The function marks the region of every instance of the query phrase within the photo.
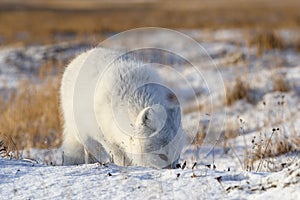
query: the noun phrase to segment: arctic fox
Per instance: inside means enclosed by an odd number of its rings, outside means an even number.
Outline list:
[[[64,121],[63,142],[62,146],[63,152],[63,165],[71,165],[98,162],[112,162],[118,165],[127,166],[132,165],[162,168],[169,168],[174,166],[178,160],[183,147],[185,135],[181,125],[181,114],[180,107],[168,98],[170,91],[165,87],[159,75],[153,67],[138,60],[133,56],[124,56],[118,57],[119,54],[114,51],[98,47],[84,53],[80,55],[69,64],[63,75],[61,87],[61,104]],[[88,94],[90,90],[94,94]]]

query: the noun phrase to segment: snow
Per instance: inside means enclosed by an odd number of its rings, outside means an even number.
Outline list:
[[[1,199],[99,199],[140,199],[144,198],[149,199],[223,199],[246,199],[268,198],[272,197],[276,194],[275,198],[282,197],[285,199],[300,199],[300,194],[299,190],[300,182],[300,162],[298,161],[291,166],[277,173],[252,173],[243,171],[235,172],[211,169],[204,166],[193,171],[190,169],[168,169],[160,170],[148,168],[136,167],[119,167],[111,164],[105,165],[95,164],[91,164],[76,166],[47,166],[26,161],[16,160],[1,159],[0,162],[1,169],[0,174],[0,186]]]
[[[257,57],[254,47],[248,47],[245,41],[245,35],[243,31],[238,29],[214,30],[180,30],[201,43],[218,66],[218,71],[209,65],[201,67],[201,73],[206,76],[199,76],[193,67],[177,58],[166,55],[167,60],[166,64],[179,61],[180,65],[173,67],[177,70],[174,74],[170,69],[162,67],[157,69],[181,100],[183,111],[183,126],[192,139],[196,119],[202,131],[213,135],[221,135],[219,143],[213,142],[201,146],[187,145],[181,156],[180,163],[188,163],[184,169],[156,169],[136,166],[128,167],[117,166],[113,164],[89,164],[77,166],[61,166],[62,160],[62,153],[60,149],[30,149],[30,152],[23,152],[19,160],[0,158],[0,199],[143,199],[272,199],[300,199],[300,165],[299,146],[296,140],[300,138],[300,55],[296,50],[290,48],[265,52],[261,57]],[[31,46],[24,48],[1,47],[0,52],[0,90],[17,88],[19,79],[34,78],[34,73],[49,59],[67,62],[79,53],[89,48],[90,44],[68,44],[64,43],[46,46]],[[237,100],[231,105],[224,105],[224,99],[220,90],[216,90],[212,97],[207,84],[210,80],[205,80],[214,76],[219,71],[225,86],[233,87],[237,77],[249,85],[249,93],[254,97],[251,101],[244,99]],[[270,141],[274,142],[278,139],[285,139],[291,146],[291,152],[253,161],[251,170],[247,169],[246,161],[256,152],[258,147],[255,143]],[[171,38],[164,38],[164,34],[154,37],[150,34],[149,43],[163,40],[172,44],[174,49],[191,50],[181,43],[174,43]],[[226,138],[226,131],[219,132],[218,128],[210,125],[211,121],[221,122],[226,111],[224,130],[234,130],[238,137]],[[291,88],[287,92],[274,91],[274,79],[277,76],[283,77],[284,82]],[[289,42],[296,41],[299,34],[296,30],[280,30],[283,39]],[[195,52],[184,52],[192,58],[196,56]],[[136,45],[136,41],[126,41],[126,45]],[[211,109],[214,105],[213,116]],[[194,162],[197,166],[192,169]],[[196,112],[200,106],[200,113]]]

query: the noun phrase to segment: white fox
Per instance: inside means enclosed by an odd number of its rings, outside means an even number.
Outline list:
[[[154,68],[141,62],[130,56],[123,56],[119,58],[117,52],[98,47],[80,55],[69,64],[63,75],[61,89],[61,104],[64,121],[63,144],[63,165],[69,165],[110,161],[118,165],[126,166],[131,165],[165,168],[173,167],[179,159],[185,140],[185,134],[181,127],[181,114],[180,107],[167,98],[171,91],[164,87],[159,75]],[[93,122],[94,117],[97,123]]]

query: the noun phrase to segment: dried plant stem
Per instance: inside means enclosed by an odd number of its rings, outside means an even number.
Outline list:
[[[272,133],[269,139],[263,154],[261,155],[261,159],[258,165],[256,172],[258,172],[258,170],[259,170],[263,160],[263,158],[265,155],[270,143],[271,143],[271,140],[275,132],[276,131],[272,131]]]

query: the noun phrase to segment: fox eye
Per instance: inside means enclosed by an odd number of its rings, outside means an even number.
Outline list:
[[[145,115],[144,118],[144,120],[148,120],[149,119],[147,115]]]

